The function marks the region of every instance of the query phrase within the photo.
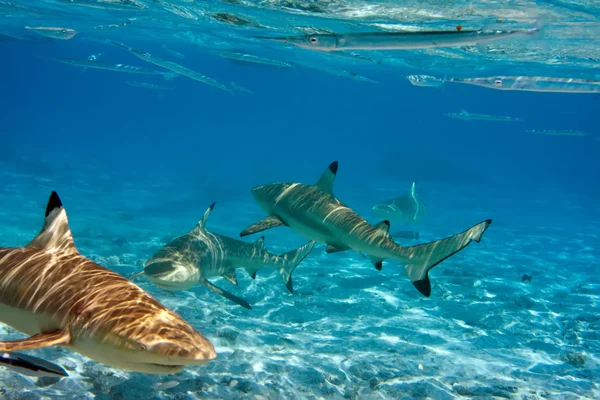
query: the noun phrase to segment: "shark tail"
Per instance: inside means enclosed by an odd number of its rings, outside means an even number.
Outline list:
[[[479,242],[484,232],[488,228],[492,221],[489,219],[475,225],[463,232],[447,238],[436,241],[408,247],[400,247],[396,252],[396,257],[404,266],[407,273],[413,284],[424,296],[429,297],[431,293],[431,286],[428,273],[431,269],[449,257],[463,249],[473,241]]]
[[[292,274],[294,270],[308,255],[314,247],[316,243],[315,241],[311,241],[297,249],[280,255],[280,258],[284,258],[284,262],[282,266],[278,268],[280,274],[286,286],[290,293],[293,293]]]

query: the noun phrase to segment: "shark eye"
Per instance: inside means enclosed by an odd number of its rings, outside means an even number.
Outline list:
[[[309,39],[311,43],[317,43],[318,41],[319,40],[315,37],[310,37],[310,39]]]
[[[496,79],[494,82],[496,86],[501,86],[502,84],[502,80],[500,79]]]

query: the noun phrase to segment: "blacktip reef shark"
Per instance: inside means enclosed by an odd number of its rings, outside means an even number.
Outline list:
[[[460,113],[448,113],[444,114],[445,116],[456,119],[460,119],[469,121],[472,120],[490,121],[507,122],[523,122],[520,118],[505,116],[500,116],[484,114],[478,114],[470,113],[462,109]]]
[[[214,202],[207,210],[193,230],[175,239],[163,247],[147,261],[143,272],[148,279],[159,288],[170,290],[187,289],[198,284],[204,285],[218,294],[246,308],[251,309],[250,305],[244,300],[212,284],[208,279],[214,277],[223,277],[237,285],[235,268],[244,268],[255,279],[257,271],[265,266],[272,267],[278,270],[288,290],[293,293],[292,272],[306,257],[315,245],[313,241],[309,242],[297,249],[279,256],[271,254],[265,249],[263,236],[253,243],[248,243],[225,236],[209,232],[206,228],[206,223],[214,207]]]
[[[425,212],[425,208],[418,198],[416,191],[416,182],[412,182],[409,193],[407,195],[401,196],[376,205],[372,209],[374,214],[392,221],[410,221],[416,224]]]
[[[352,50],[410,50],[417,49],[460,46],[468,44],[472,45],[485,42],[526,35],[533,35],[541,30],[537,28],[507,31],[501,30],[463,30],[460,26],[456,30],[446,31],[381,32],[336,34],[315,34],[281,37],[255,36],[254,38],[274,41],[293,45],[306,49],[326,52]]]
[[[60,378],[67,377],[68,373],[60,366],[36,357],[16,352],[0,352],[0,366],[6,367],[8,369],[23,375],[39,377],[55,377]]]
[[[79,253],[75,246],[63,204],[54,190],[47,204],[42,231],[23,248],[0,248],[0,321],[31,337],[24,339],[0,342],[0,353],[56,346],[63,346],[94,360],[116,368],[153,374],[169,374],[181,371],[187,366],[206,364],[217,356],[213,345],[180,316],[165,307],[131,281],[91,261]]]
[[[348,207],[334,197],[332,188],[338,168],[337,161],[329,165],[317,183],[313,185],[298,183],[277,183],[258,186],[252,189],[252,194],[259,205],[269,216],[241,231],[240,236],[245,236],[271,228],[282,226],[287,226],[307,238],[327,245],[327,253],[349,250],[353,250],[368,256],[377,270],[382,270],[382,261],[387,258],[397,259],[403,264],[408,276],[414,285],[424,296],[429,297],[431,293],[431,286],[428,274],[433,267],[464,248],[474,240],[479,242],[484,232],[491,225],[491,220],[486,220],[458,234],[441,240],[408,247],[401,246],[394,242],[389,233],[390,223],[386,219],[373,226]]]

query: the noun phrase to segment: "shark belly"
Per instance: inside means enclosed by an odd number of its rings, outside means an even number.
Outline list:
[[[20,309],[3,304],[0,303],[0,322],[4,323],[25,334],[31,336],[38,333],[52,331],[60,329],[60,323],[49,316],[42,314]]]

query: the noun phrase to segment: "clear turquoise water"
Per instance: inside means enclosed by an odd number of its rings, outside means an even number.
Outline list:
[[[495,221],[481,240],[432,269],[433,296],[425,298],[418,294],[396,261],[387,260],[380,273],[361,255],[349,252],[327,255],[320,244],[294,272],[295,294],[288,293],[276,272],[260,271],[255,281],[240,270],[237,288],[221,278],[214,283],[248,300],[254,309],[242,309],[201,286],[168,295],[141,278],[135,282],[188,321],[214,344],[219,358],[204,367],[195,367],[171,376],[153,376],[112,369],[65,349],[51,348],[29,352],[66,368],[70,376],[60,381],[25,377],[0,367],[0,398],[245,399],[449,399],[453,398],[566,399],[598,398],[600,215],[598,185],[598,117],[600,95],[498,91],[464,85],[431,88],[412,86],[404,76],[416,73],[444,76],[532,75],[597,79],[598,6],[593,2],[510,2],[500,8],[486,1],[468,8],[468,2],[244,2],[237,4],[218,2],[171,3],[194,11],[197,21],[166,12],[167,3],[146,2],[147,11],[108,11],[57,2],[0,2],[1,62],[0,233],[3,246],[23,246],[39,231],[49,191],[57,190],[66,206],[76,245],[83,255],[126,276],[139,272],[145,260],[167,242],[191,229],[212,202],[218,202],[207,227],[214,232],[237,238],[243,228],[264,216],[249,193],[252,186],[279,181],[315,182],[330,161],[339,160],[340,168],[334,188],[336,196],[373,223],[379,221],[371,212],[372,205],[405,193],[415,178],[428,213],[419,225],[392,224],[392,230],[418,230],[419,241],[399,240],[406,246],[446,237],[489,217]],[[345,32],[378,29],[382,23],[440,29],[485,25],[490,18],[504,18],[510,27],[530,27],[540,15],[547,15],[545,36],[535,40],[509,40],[478,47],[392,52],[357,52],[381,63],[341,58],[246,39],[256,34],[299,34],[298,25]],[[229,94],[183,77],[168,81],[159,76],[138,76],[53,63],[50,58],[85,58],[101,52],[100,61],[156,68],[103,41],[120,41],[178,63],[224,83],[234,82],[253,92]],[[206,49],[232,49],[292,63],[289,69],[236,64],[211,54]],[[267,248],[276,255],[300,246],[306,240],[286,227],[265,232]],[[71,27],[81,32],[69,40],[52,40],[23,29],[35,25]],[[473,113],[519,117],[520,123],[454,120],[443,116],[463,109]],[[219,11],[244,16],[269,28],[242,27],[219,22],[209,15]],[[530,129],[580,130],[587,136],[551,136],[526,133]],[[128,86],[126,81],[142,81],[173,88],[162,91]],[[19,339],[23,334],[0,324],[2,338]],[[122,27],[93,29],[129,20],[134,21]],[[378,82],[360,82],[350,72]],[[156,383],[179,382],[168,390]],[[523,274],[532,275],[532,282],[521,282]]]

